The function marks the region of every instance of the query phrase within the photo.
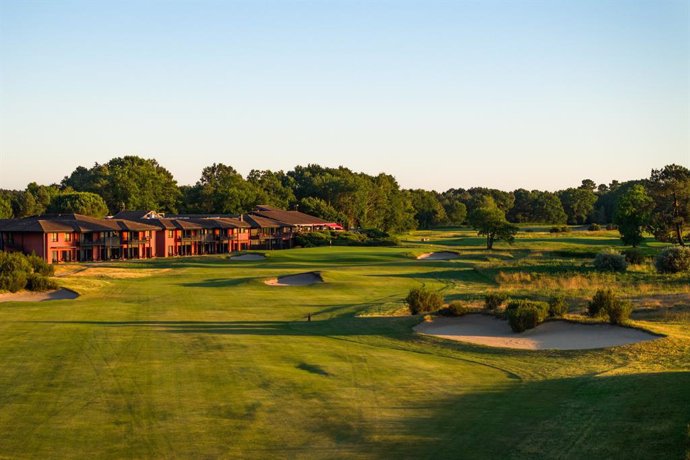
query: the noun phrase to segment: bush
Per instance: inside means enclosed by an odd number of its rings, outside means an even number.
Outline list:
[[[12,292],[16,292],[26,288],[30,290],[45,290],[57,288],[56,283],[46,277],[54,273],[54,267],[46,263],[39,257],[34,254],[26,256],[18,252],[9,253],[0,251],[0,290],[6,290]]]
[[[415,315],[421,313],[431,312],[439,309],[443,303],[443,299],[440,293],[436,292],[424,287],[417,288],[410,289],[408,296],[405,299],[409,307],[411,314]]]
[[[0,274],[0,290],[4,290],[12,292],[16,292],[21,290],[25,288],[27,283],[27,273],[22,271],[15,271],[12,272]]]
[[[506,309],[506,316],[511,328],[515,332],[521,332],[535,327],[547,318],[549,309],[548,303],[523,300],[515,301],[509,303]]]
[[[616,301],[606,306],[605,313],[609,318],[609,323],[618,325],[622,324],[628,320],[631,314],[632,310],[632,304],[629,302],[616,299]]]
[[[626,272],[628,264],[624,256],[614,251],[606,251],[598,254],[597,255],[594,260],[594,265],[597,270],[604,271]]]
[[[57,284],[52,280],[38,273],[33,273],[28,275],[26,282],[26,289],[33,291],[45,291],[55,289],[57,289]]]
[[[612,305],[618,300],[614,292],[610,289],[600,289],[595,294],[592,299],[588,304],[588,315],[591,317],[597,317],[602,316],[605,312],[610,310]]]
[[[320,231],[296,234],[295,241],[296,245],[304,247],[335,246],[395,246],[399,244],[399,240],[385,232],[371,229],[367,229],[360,232],[340,231]]]
[[[565,296],[559,295],[551,298],[548,303],[549,307],[549,317],[560,317],[568,312],[568,307]]]
[[[547,318],[549,311],[549,305],[545,302],[541,302],[522,300],[517,300],[509,303],[506,309],[506,316],[511,328],[515,332],[521,332],[535,327]]]
[[[634,248],[626,249],[623,253],[625,259],[629,264],[634,265],[639,265],[644,263],[646,258],[644,254],[641,250]]]
[[[565,233],[570,231],[569,227],[565,226],[561,226],[559,227],[555,226],[550,229],[551,234],[552,233]]]
[[[655,265],[658,272],[663,273],[676,273],[690,270],[690,248],[681,246],[674,246],[663,249],[658,255],[655,260]]]
[[[501,306],[507,299],[507,295],[503,293],[491,293],[486,295],[485,296],[485,308],[489,310],[495,310]]]
[[[471,313],[477,312],[478,311],[474,308],[466,306],[457,301],[453,301],[445,308],[441,309],[438,313],[445,316],[451,316],[453,317],[462,316],[466,314]]]
[[[596,223],[593,223],[589,225],[588,230],[591,231],[597,231],[601,230],[601,226],[600,225]]]
[[[38,256],[34,253],[26,257],[28,261],[32,268],[33,272],[45,276],[50,276],[54,275],[54,266],[47,263],[42,258]]]

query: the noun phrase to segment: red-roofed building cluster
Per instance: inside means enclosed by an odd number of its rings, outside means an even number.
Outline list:
[[[76,214],[49,215],[0,220],[0,250],[34,253],[50,263],[115,260],[231,253],[251,249],[277,249],[292,248],[297,233],[327,230],[343,230],[339,224],[296,211],[287,211],[268,206],[258,206],[252,213],[238,215],[165,215],[152,211],[123,211],[111,217],[102,219]]]

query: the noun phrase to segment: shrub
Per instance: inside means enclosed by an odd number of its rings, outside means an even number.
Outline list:
[[[605,307],[605,313],[609,318],[609,323],[618,325],[622,324],[629,319],[632,311],[632,304],[627,301],[623,301],[617,298],[613,303],[609,304]]]
[[[594,265],[597,270],[605,271],[626,272],[628,264],[624,256],[614,251],[605,251],[598,254],[597,255],[594,260]]]
[[[473,313],[478,311],[474,308],[466,306],[461,303],[457,301],[453,301],[445,308],[439,310],[439,314],[446,316],[454,316],[452,317],[462,316],[469,313]]]
[[[53,289],[57,289],[57,284],[52,280],[38,273],[33,273],[28,275],[26,283],[26,289],[33,291],[45,291]]]
[[[626,261],[630,264],[635,265],[639,265],[644,263],[646,258],[643,252],[636,248],[632,248],[622,251]]]
[[[555,226],[550,229],[551,234],[552,233],[565,233],[570,231],[569,227],[565,226],[563,226],[557,227],[559,226]]]
[[[690,270],[690,248],[679,246],[672,246],[664,249],[658,254],[655,260],[655,265],[658,272],[663,273],[676,273]]]
[[[296,234],[295,241],[296,245],[304,247],[332,246],[395,246],[399,244],[399,240],[385,232],[372,229],[367,229],[359,232],[341,231],[319,231]]]
[[[18,252],[9,253],[0,251],[0,290],[6,290],[12,292],[16,292],[23,289],[36,290],[40,291],[57,288],[57,284],[46,277],[54,273],[54,267],[46,263],[39,257],[34,254],[26,256]]]
[[[593,223],[589,225],[588,230],[591,231],[597,231],[601,230],[601,226],[600,225],[596,223]]]
[[[503,293],[491,293],[486,295],[485,296],[485,308],[489,310],[494,310],[500,307],[507,299],[507,295]]]
[[[550,317],[560,317],[568,312],[568,307],[565,296],[561,295],[558,295],[551,298],[548,303],[549,307],[549,311],[548,313]]]
[[[16,292],[25,288],[27,283],[27,273],[22,271],[15,271],[11,272],[0,274],[0,290],[4,290],[12,292]]]
[[[506,316],[511,328],[515,332],[521,332],[535,327],[547,318],[549,311],[549,305],[545,302],[540,302],[524,300],[517,300],[509,303],[506,309]]]
[[[618,300],[614,292],[610,289],[599,289],[588,304],[588,315],[591,317],[595,317],[602,316],[605,312],[610,310],[612,305]]]
[[[528,329],[531,329],[535,327],[539,324],[538,317],[538,312],[536,308],[532,306],[527,305],[514,308],[508,315],[508,321],[512,330],[515,332],[522,332]]]
[[[411,314],[415,315],[419,313],[431,312],[439,309],[443,303],[443,299],[440,293],[436,292],[424,287],[418,287],[410,290],[407,297],[405,299],[409,307]]]
[[[32,267],[33,273],[37,273],[44,276],[50,276],[54,275],[54,266],[47,263],[42,258],[38,256],[34,253],[30,254],[32,255],[26,256],[27,260]]]
[[[15,252],[11,253],[7,252],[0,252],[0,290],[6,290],[12,292],[16,292],[25,288],[28,275],[32,272],[32,268],[26,257],[23,254]]]

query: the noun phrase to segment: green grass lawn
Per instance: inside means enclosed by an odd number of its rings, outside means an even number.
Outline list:
[[[88,270],[59,278],[61,284],[83,293],[77,300],[34,303],[8,302],[0,305],[0,458],[488,458],[688,458],[690,419],[690,276],[659,276],[647,267],[634,267],[624,275],[595,274],[585,254],[620,245],[616,232],[521,233],[513,247],[501,243],[491,252],[482,249],[483,239],[461,229],[408,234],[400,248],[319,248],[269,252],[266,261],[240,262],[221,257],[167,259],[112,264],[118,271]],[[636,301],[635,324],[668,336],[659,340],[605,350],[573,351],[514,351],[474,346],[415,335],[411,329],[418,319],[407,317],[356,316],[398,306],[411,287],[422,284],[442,290],[446,298],[477,304],[488,290],[504,290],[515,296],[544,297],[558,291],[569,295],[574,313],[599,285],[614,286]],[[320,270],[326,283],[302,287],[269,287],[262,282],[268,277]],[[415,255],[444,248],[461,252],[453,261],[417,261]]]

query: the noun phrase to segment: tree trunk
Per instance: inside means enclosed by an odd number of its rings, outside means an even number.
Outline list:
[[[673,216],[676,220],[675,225],[675,229],[677,241],[679,245],[684,246],[684,242],[682,236],[682,222],[680,219],[679,205],[677,195],[674,189],[673,196]]]
[[[682,224],[679,222],[675,224],[676,229],[676,235],[677,241],[680,246],[685,246],[682,235]]]
[[[494,239],[490,232],[487,235],[487,249],[491,250],[493,246]]]

